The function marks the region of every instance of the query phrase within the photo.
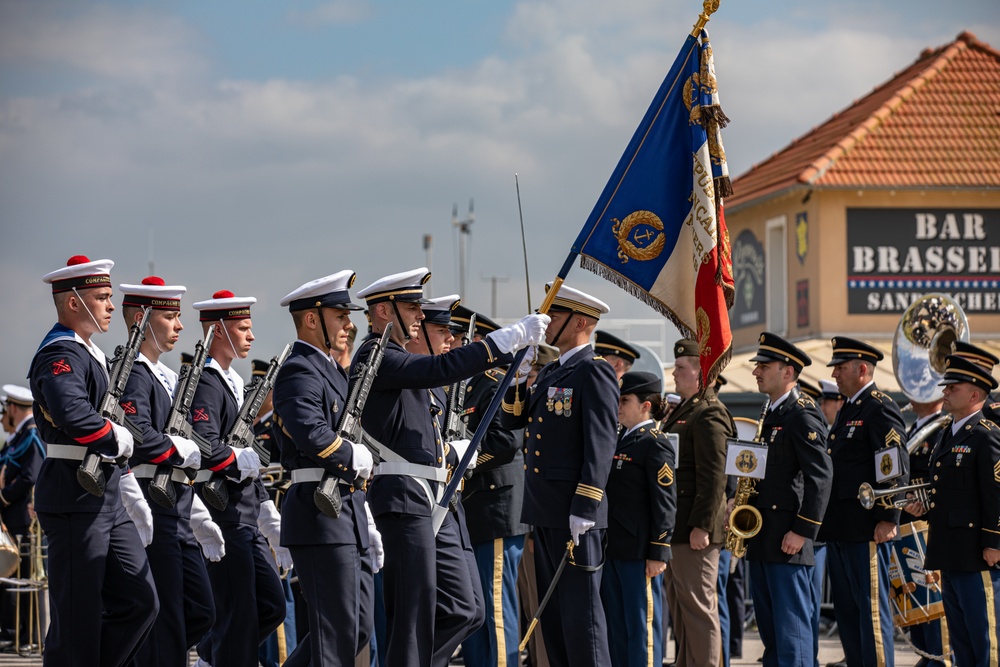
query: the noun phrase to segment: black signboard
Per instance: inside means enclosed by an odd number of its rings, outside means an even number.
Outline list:
[[[1000,209],[929,209],[847,208],[847,265],[848,313],[853,314],[902,313],[914,300],[927,293],[939,292],[951,295],[967,313],[1000,313]]]
[[[735,299],[730,318],[731,329],[736,329],[751,326],[761,327],[765,320],[765,255],[763,246],[748,228],[739,234],[732,248],[732,260],[735,289]]]

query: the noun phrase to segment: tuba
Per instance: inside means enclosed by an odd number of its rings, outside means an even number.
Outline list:
[[[911,401],[921,403],[932,403],[942,398],[943,392],[938,383],[943,377],[945,369],[945,357],[953,352],[953,344],[958,340],[969,342],[970,334],[967,318],[958,303],[945,294],[934,293],[924,295],[912,303],[902,315],[893,339],[892,350],[894,373],[902,391]]]
[[[746,552],[746,541],[759,533],[762,525],[762,515],[757,508],[749,504],[750,498],[757,493],[755,489],[756,479],[749,477],[740,477],[734,499],[734,506],[727,523],[727,531],[725,548],[732,552],[731,572],[737,559],[742,558]],[[770,400],[766,399],[764,403],[753,438],[754,443],[760,441],[765,416],[770,405]]]
[[[945,357],[954,352],[954,343],[959,340],[967,342],[971,336],[966,315],[956,301],[944,294],[932,293],[922,296],[909,306],[902,316],[895,332],[892,348],[894,374],[902,391],[911,401],[903,410],[912,409],[912,403],[934,403],[942,398],[943,390],[938,385],[945,371]],[[918,450],[920,446],[951,421],[950,415],[943,415],[925,425],[906,442],[906,451],[911,454]]]

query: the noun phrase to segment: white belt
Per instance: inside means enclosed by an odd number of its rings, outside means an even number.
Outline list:
[[[154,477],[157,466],[153,464],[141,464],[131,468],[131,469],[137,479],[150,479]],[[174,467],[171,471],[171,480],[183,484],[188,484],[189,480],[182,469]]]
[[[327,471],[321,468],[306,468],[291,470],[291,480],[293,484],[312,482],[318,482],[322,480]],[[338,483],[342,485],[349,486],[354,483],[342,479],[338,479]]]
[[[46,456],[49,458],[78,461],[82,461],[90,450],[85,446],[55,444],[48,444],[46,448]]]
[[[211,478],[214,473],[210,470],[199,470],[193,482],[194,483],[202,483],[207,482]]]
[[[388,474],[408,476],[443,483],[447,481],[448,472],[446,468],[442,468],[431,466],[412,463],[408,461],[383,461],[375,468],[375,475],[381,475]]]
[[[431,508],[435,506],[442,496],[448,473],[447,469],[424,465],[416,464],[407,461],[395,453],[383,448],[382,453],[383,460],[375,469],[375,476],[390,474],[410,477],[421,486]],[[432,481],[441,483],[435,488],[430,487]]]

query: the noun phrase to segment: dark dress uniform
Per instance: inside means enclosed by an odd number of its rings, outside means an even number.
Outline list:
[[[121,470],[111,462],[102,464],[107,486],[101,497],[88,494],[77,481],[76,472],[84,455],[91,451],[113,457],[119,449],[111,424],[95,410],[108,388],[108,373],[102,353],[89,349],[72,330],[57,323],[44,339],[31,364],[30,387],[35,398],[34,413],[40,437],[47,445],[47,457],[41,466],[35,488],[35,509],[48,541],[49,587],[52,620],[46,637],[44,659],[46,665],[122,665],[131,660],[153,624],[159,605],[146,554],[135,525],[124,509],[119,490]]]
[[[678,648],[677,665],[698,664],[721,652],[721,636],[717,608],[717,581],[718,555],[725,538],[726,439],[736,435],[735,421],[712,389],[705,389],[703,396],[694,396],[682,402],[660,426],[664,432],[677,434],[679,439],[678,460],[675,475],[677,490],[677,513],[672,545],[672,562],[668,563],[665,575],[665,588]],[[709,533],[709,546],[700,552],[690,549],[690,532],[697,527]],[[685,573],[692,567],[696,568],[701,577],[686,577]],[[708,559],[710,565],[694,566]]]
[[[291,655],[287,664],[301,664],[302,653],[311,655],[312,665],[349,665],[370,639],[372,630],[373,589],[368,527],[364,491],[355,485],[351,447],[345,446],[336,429],[348,397],[348,377],[343,369],[317,348],[300,340],[295,342],[290,355],[279,371],[274,388],[275,440],[280,448],[282,465],[291,473],[292,483],[282,502],[281,544],[291,551],[302,592],[308,606],[308,636]],[[338,517],[328,517],[317,508],[312,495],[325,473],[331,473],[342,481],[339,487],[343,507]]]
[[[899,409],[891,398],[878,390],[873,381],[844,403],[830,432],[827,449],[832,458],[834,474],[829,502],[818,538],[828,544],[828,564],[832,588],[835,617],[848,664],[861,665],[894,665],[893,639],[894,629],[888,594],[890,543],[876,544],[873,538],[876,525],[879,521],[899,522],[899,510],[879,507],[867,511],[858,500],[858,487],[865,482],[886,489],[891,483],[876,484],[875,473],[876,454],[890,446],[898,446],[904,473],[891,484],[905,485],[908,480],[907,456],[903,441],[905,426]]]
[[[212,454],[202,458],[202,470],[226,475],[229,494],[228,506],[221,512],[208,505],[212,518],[219,526],[225,539],[226,555],[221,561],[207,563],[216,608],[216,620],[211,632],[199,647],[199,654],[213,665],[258,666],[258,644],[279,626],[285,615],[284,595],[271,551],[257,524],[261,504],[269,499],[267,492],[259,478],[238,483],[239,473],[235,458],[229,448],[222,445],[222,440],[235,424],[239,410],[234,388],[224,376],[219,365],[209,358],[196,391],[191,410],[192,428],[212,445]]]
[[[4,485],[0,495],[0,516],[10,535],[17,542],[17,536],[21,536],[20,578],[29,578],[31,564],[29,551],[31,520],[28,510],[37,476],[45,456],[45,447],[40,438],[33,417],[29,416],[18,425],[15,433],[11,436],[0,455]],[[28,638],[29,616],[29,597],[2,590],[3,599],[0,603],[4,611],[2,622],[5,629],[14,628],[17,617],[15,606],[20,606],[20,637],[29,643],[39,643],[35,637]]]
[[[499,656],[504,655],[507,665],[516,665],[518,660],[518,623],[519,615],[516,585],[517,571],[522,557],[527,526],[521,522],[524,486],[523,456],[520,445],[524,433],[505,429],[500,422],[501,414],[498,410],[483,439],[476,466],[462,493],[462,502],[486,606],[484,624],[463,643],[463,657],[467,665],[475,667],[504,664]],[[481,417],[494,397],[503,372],[493,368],[468,380],[465,404],[470,434],[480,426]]]
[[[45,456],[45,446],[39,436],[34,417],[29,416],[18,427],[16,431],[7,442],[0,455],[4,485],[0,495],[0,516],[12,537],[19,535],[27,542],[32,521],[28,510],[37,476]]]
[[[211,630],[215,618],[215,605],[202,551],[191,529],[190,520],[194,488],[189,484],[171,480],[178,501],[173,508],[166,508],[154,502],[149,503],[153,517],[153,541],[146,550],[160,602],[160,610],[152,629],[136,656],[136,665],[187,665],[188,651]],[[182,463],[171,440],[164,432],[172,405],[171,394],[177,381],[140,354],[129,377],[121,404],[126,415],[142,431],[143,443],[135,446],[130,463],[145,496],[157,465]]]
[[[978,411],[956,424],[947,426],[931,457],[931,487],[927,518],[929,526],[927,544],[926,568],[941,570],[943,600],[949,634],[956,664],[982,666],[996,664],[1000,643],[997,620],[1000,615],[1000,567],[989,567],[983,557],[984,548],[1000,549],[1000,428]],[[988,390],[997,384],[987,370],[950,355],[943,382],[971,382]]]
[[[600,597],[605,530],[608,524],[608,503],[603,498],[617,439],[617,407],[620,391],[613,367],[586,344],[562,360],[545,365],[525,396],[524,384],[508,388],[502,405],[504,426],[509,429],[525,428],[525,496],[521,520],[534,527],[536,578],[540,595],[548,590],[571,537],[568,524],[571,515],[595,522],[594,527],[581,536],[574,550],[575,565],[567,565],[541,617],[549,662],[556,666],[610,665],[606,619]]]
[[[650,579],[646,575],[646,560],[669,562],[671,558],[671,543],[676,514],[675,459],[674,452],[665,435],[656,429],[653,420],[648,420],[620,436],[606,487],[609,513],[607,559],[602,580],[602,596],[608,624],[611,664],[615,667],[643,667],[651,663],[658,664],[663,650],[662,621],[662,574]]]
[[[812,622],[814,609],[812,583],[814,562],[813,541],[818,534],[829,497],[833,472],[831,459],[826,451],[827,426],[822,414],[813,399],[793,387],[780,404],[770,409],[763,421],[762,440],[768,447],[765,477],[756,482],[757,495],[751,497],[750,503],[760,511],[762,519],[760,532],[746,543],[751,589],[758,626],[765,649],[763,660],[765,667],[773,665],[811,667],[815,662],[815,629]],[[790,530],[806,539],[800,551],[793,555],[785,554],[781,548],[785,534]]]
[[[947,636],[943,632],[941,620],[937,619],[932,621],[910,625],[908,629],[910,640],[916,648],[932,655],[942,655],[947,644]],[[930,457],[943,434],[945,429],[950,428],[950,424],[929,437],[909,455],[910,479],[912,484],[929,481]],[[921,428],[941,416],[941,411],[918,419],[908,428],[905,439],[906,443]],[[902,509],[900,517],[900,525],[924,520],[923,518],[914,516]],[[923,667],[944,667],[945,662],[933,660],[928,662]]]
[[[450,511],[438,534],[434,534],[431,516],[434,503],[427,496],[444,488],[441,482],[402,473],[384,474],[377,469],[367,496],[384,544],[385,560],[383,571],[385,604],[387,611],[387,664],[403,666],[446,665],[454,649],[476,628],[473,592],[459,583],[471,579],[455,514]],[[445,480],[444,447],[435,415],[441,407],[432,405],[429,388],[451,384],[501,363],[509,363],[510,355],[502,355],[492,341],[485,340],[435,356],[410,354],[394,340],[389,342],[361,419],[366,432],[395,453],[431,476],[437,467]],[[351,369],[369,358],[376,338],[371,334],[359,347]]]

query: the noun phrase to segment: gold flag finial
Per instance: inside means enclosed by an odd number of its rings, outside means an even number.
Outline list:
[[[704,0],[703,7],[703,12],[700,14],[691,34],[691,35],[697,38],[709,20],[711,15],[718,10],[721,0]]]

